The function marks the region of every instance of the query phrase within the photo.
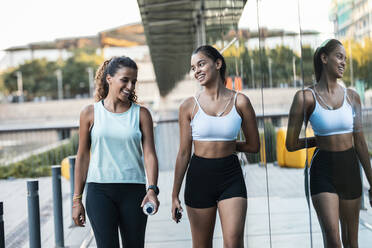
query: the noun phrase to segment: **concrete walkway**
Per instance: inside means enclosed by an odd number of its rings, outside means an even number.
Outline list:
[[[270,247],[270,236],[272,247],[278,248],[310,247],[310,234],[308,208],[303,191],[303,171],[298,169],[280,168],[269,163],[267,170],[269,182],[270,204],[270,215],[268,215],[268,206],[266,180],[266,169],[257,165],[248,165],[243,167],[248,191],[248,208],[245,233],[245,247],[256,248]],[[149,217],[146,235],[146,248],[183,248],[192,246],[190,230],[186,212],[185,211],[181,222],[177,224],[172,221],[170,216],[173,175],[173,171],[160,171],[159,186],[161,190],[159,197],[161,204],[159,212],[155,215]],[[27,201],[26,194],[26,179],[18,179],[14,180],[0,180],[0,201],[4,201],[4,213],[6,248],[13,248],[28,247]],[[70,190],[69,181],[62,179],[65,247],[97,247],[88,222],[86,228],[71,227],[70,208]],[[54,247],[54,231],[51,178],[39,178],[39,186],[42,247]],[[365,204],[367,210],[361,210],[361,219],[359,229],[359,248],[370,248],[372,243],[372,210],[367,203],[367,195],[365,195]],[[320,228],[313,208],[311,213],[312,221],[313,248],[323,247]],[[217,220],[214,235],[214,247],[223,247],[222,233],[219,220]],[[181,200],[183,203],[183,188],[181,188]],[[363,183],[366,187],[366,179]]]

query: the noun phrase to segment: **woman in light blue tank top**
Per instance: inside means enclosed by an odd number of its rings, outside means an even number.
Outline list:
[[[248,98],[244,95],[228,89],[225,85],[225,77],[226,65],[223,57],[214,47],[206,45],[195,49],[191,59],[191,68],[197,81],[205,89],[198,94],[185,100],[180,107],[179,112],[180,138],[180,146],[176,162],[172,198],[172,218],[177,222],[176,212],[182,209],[179,194],[182,182],[187,169],[184,197],[191,228],[193,247],[211,247],[217,211],[219,212],[223,233],[223,241],[226,247],[233,247],[240,248],[244,247],[244,228],[247,206],[247,193],[244,179],[239,161],[235,153],[240,152],[257,153],[259,149],[259,139],[255,113]],[[242,128],[246,141],[237,141],[237,135]],[[194,153],[190,159],[193,144],[194,146]]]
[[[86,209],[96,239],[97,247],[107,247],[120,248],[118,230],[120,230],[121,238],[123,247],[144,247],[144,242],[147,217],[141,210],[145,203],[153,202],[156,214],[159,204],[157,197],[159,190],[157,186],[158,174],[158,163],[155,151],[153,132],[153,123],[150,113],[147,109],[136,104],[135,85],[137,81],[137,64],[127,56],[113,58],[105,61],[98,70],[96,74],[96,103],[83,109],[80,116],[79,145],[75,168],[75,186],[73,200],[73,218],[76,226],[85,226],[85,210],[82,199],[85,183],[87,184]],[[146,180],[149,186],[146,191]]]
[[[338,84],[337,80],[342,78],[346,64],[346,53],[342,43],[335,39],[331,39],[324,42],[316,51],[314,55],[314,66],[317,83],[309,88],[296,93],[290,110],[287,133],[286,145],[289,152],[305,148],[316,147],[311,163],[310,174],[310,187],[307,187],[307,197],[309,197],[308,189],[310,189],[312,202],[317,213],[323,234],[324,247],[341,247],[339,225],[340,221],[343,247],[358,247],[359,208],[361,203],[362,187],[358,158],[362,165],[370,186],[372,185],[372,171],[367,146],[363,133],[361,115],[361,102],[357,93]],[[306,126],[308,121],[310,122],[316,137],[298,138],[304,121]],[[370,188],[369,193],[370,204],[372,207],[372,192]],[[305,174],[305,187],[309,175]]]

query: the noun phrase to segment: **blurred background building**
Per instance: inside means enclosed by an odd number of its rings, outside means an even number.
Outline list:
[[[332,5],[330,12],[330,17],[334,24],[334,29],[335,37],[341,39],[349,38],[351,37],[356,40],[360,41],[367,37],[372,38],[372,0],[333,0]]]

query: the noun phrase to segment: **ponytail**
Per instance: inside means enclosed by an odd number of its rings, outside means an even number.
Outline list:
[[[96,72],[95,79],[96,90],[95,91],[95,98],[96,102],[97,102],[103,99],[107,96],[109,88],[108,86],[108,82],[106,80],[107,75],[107,71],[106,69],[112,58],[111,59],[105,60]]]

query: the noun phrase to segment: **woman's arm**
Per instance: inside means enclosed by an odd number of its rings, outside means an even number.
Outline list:
[[[90,157],[90,147],[91,143],[90,134],[90,128],[93,123],[94,119],[94,105],[90,105],[83,109],[80,115],[79,138],[79,143],[77,155],[75,163],[75,177],[74,186],[73,209],[74,207],[73,217],[75,224],[79,226],[84,226],[85,220],[85,211],[82,205],[82,195],[84,188],[86,180],[89,165]]]
[[[157,185],[158,177],[158,161],[155,150],[154,138],[153,129],[153,121],[150,112],[146,108],[142,107],[140,109],[140,127],[142,134],[142,144],[144,156],[144,160],[147,178],[148,185]],[[157,196],[153,190],[148,190],[148,191],[141,205],[141,208],[148,201],[153,201],[156,205],[156,212],[159,205],[159,200],[158,202]]]
[[[148,183],[150,185],[157,185],[158,177],[158,161],[155,150],[154,138],[153,127],[153,121],[150,112],[145,108],[141,106],[140,113],[140,127],[142,134],[142,143],[144,156],[144,160],[145,164]]]
[[[76,160],[75,165],[75,171],[74,194],[77,195],[81,195],[84,189],[86,179],[89,165],[90,157],[90,144],[91,146],[90,132],[89,127],[93,124],[94,114],[94,105],[89,105],[82,111],[80,115],[79,138],[79,143]]]
[[[369,183],[370,187],[372,187],[372,171],[371,167],[370,158],[367,145],[365,139],[362,126],[362,120],[361,103],[359,95],[354,91],[348,90],[348,93],[352,95],[351,100],[352,98],[352,103],[354,115],[354,130],[353,134],[354,146],[359,159],[361,163],[366,176]],[[371,195],[371,190],[370,193]]]
[[[180,141],[180,145],[176,160],[175,169],[172,197],[178,197],[181,186],[189,161],[191,154],[192,142],[190,122],[191,120],[191,110],[190,112],[191,107],[194,102],[193,98],[189,98],[180,106],[179,113],[179,119]]]
[[[371,167],[370,158],[366,142],[364,136],[363,131],[359,131],[361,132],[353,133],[354,142],[354,146],[365,173],[368,181],[370,185],[371,188],[372,186],[372,172]]]
[[[236,141],[236,151],[241,152],[255,153],[259,152],[260,146],[258,130],[257,125],[256,116],[254,110],[248,97],[244,95],[239,93],[236,100],[236,106],[238,111],[242,118],[242,129],[245,137],[245,141]]]
[[[315,103],[314,99],[310,91],[304,91],[300,90],[295,95],[290,109],[287,132],[286,137],[286,147],[288,151],[292,152],[300,149],[314,147],[316,146],[316,142],[315,137],[303,138],[299,138],[304,119],[304,96],[305,98],[305,104],[307,116],[307,120],[312,110]],[[306,138],[307,140],[307,147],[306,144]]]
[[[192,146],[192,140],[190,123],[191,119],[191,112],[195,103],[194,98],[189,98],[180,106],[179,113],[179,119],[180,141],[180,145],[176,160],[174,176],[173,188],[172,195],[172,217],[176,222],[175,212],[175,208],[177,208],[182,212],[182,208],[179,199],[179,194],[183,179],[188,165],[190,158]]]

